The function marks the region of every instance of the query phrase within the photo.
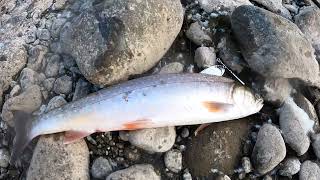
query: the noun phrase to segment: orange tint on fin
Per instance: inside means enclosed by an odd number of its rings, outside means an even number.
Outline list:
[[[139,119],[141,120],[136,120],[129,122],[123,124],[123,129],[120,130],[133,130],[146,128],[150,127],[150,124],[152,124],[152,121],[148,119]]]
[[[210,101],[205,101],[201,103],[203,104],[203,106],[210,112],[219,112],[223,111],[223,108],[224,104]]]
[[[87,136],[91,134],[92,133],[87,132],[75,131],[68,131],[66,132],[65,133],[64,140],[64,144],[69,144],[74,142]]]

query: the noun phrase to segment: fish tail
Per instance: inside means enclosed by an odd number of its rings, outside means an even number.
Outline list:
[[[15,138],[13,144],[13,148],[10,160],[10,164],[12,164],[13,165],[19,158],[28,144],[32,139],[32,138],[30,135],[32,123],[34,116],[29,113],[28,113],[21,111],[15,111],[13,112],[14,116],[15,133]]]

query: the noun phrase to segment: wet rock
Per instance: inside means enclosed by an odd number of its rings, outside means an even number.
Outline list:
[[[315,134],[313,135],[312,136],[312,140],[313,142],[312,141],[313,150],[318,159],[320,159],[320,134]]]
[[[164,162],[166,167],[171,171],[177,173],[181,171],[182,167],[182,153],[178,150],[169,150],[171,151],[167,151],[164,156]]]
[[[268,11],[254,6],[240,6],[233,12],[231,20],[232,29],[239,44],[243,55],[251,68],[255,71],[266,77],[298,78],[299,79],[313,85],[319,86],[319,65],[314,56],[314,50],[311,44],[295,24],[284,18]]]
[[[41,106],[42,100],[40,88],[38,85],[34,85],[29,87],[23,92],[19,95],[8,99],[4,104],[2,110],[1,116],[4,121],[10,126],[13,127],[14,125],[13,119],[13,115],[11,111],[15,110],[19,110],[31,113],[36,110]]]
[[[49,79],[46,79],[43,81],[43,85],[44,87],[47,91],[51,91],[53,87],[54,83],[56,79],[54,78],[48,78]]]
[[[214,65],[216,62],[216,55],[213,48],[205,47],[200,47],[196,49],[195,54],[194,60],[199,68],[207,68]]]
[[[44,61],[45,56],[48,51],[48,48],[42,45],[37,45],[35,46],[30,48],[28,52],[29,55],[28,60],[27,67],[36,71],[37,71],[41,68],[42,64],[43,59]]]
[[[129,168],[117,171],[109,175],[106,179],[106,180],[123,179],[130,179],[149,180],[160,180],[161,178],[155,171],[152,165],[144,164],[139,164],[129,167]]]
[[[192,23],[186,32],[186,36],[194,43],[197,45],[208,45],[212,43],[212,39],[211,38],[207,33],[203,31],[199,23],[197,22],[193,22],[195,23]]]
[[[298,173],[300,170],[301,163],[300,163],[299,159],[295,157],[290,157],[292,158],[288,158],[284,160],[281,164],[279,171],[278,170],[279,175],[284,176],[289,176],[289,177],[294,175]]]
[[[315,48],[318,61],[320,60],[320,12],[319,8],[318,8],[312,6],[301,9],[297,16],[295,16],[295,22],[297,25],[306,36],[309,41],[312,42],[314,48]]]
[[[76,84],[75,91],[73,97],[72,101],[73,100],[74,101],[84,97],[89,93],[90,89],[90,84],[86,81],[82,79],[79,79]]]
[[[27,61],[27,53],[23,45],[23,44],[22,40],[11,40],[9,41],[1,41],[0,44],[0,92],[0,96],[2,96],[3,91],[7,90],[12,79],[25,65]]]
[[[238,166],[241,159],[241,151],[238,150],[242,148],[242,143],[248,136],[249,130],[253,121],[248,119],[240,119],[242,120],[237,120],[215,123],[201,131],[196,137],[192,136],[191,141],[187,145],[184,157],[186,161],[186,165],[189,169],[192,175],[196,177],[206,177],[212,179],[211,174],[212,176],[211,169],[215,169],[220,171],[228,175],[234,174],[234,169]]]
[[[46,179],[50,180],[63,179],[70,179],[89,180],[89,153],[88,148],[85,141],[82,139],[76,142],[68,144],[67,145],[62,142],[64,138],[62,134],[56,134],[50,135],[41,136],[34,150],[33,156],[27,173],[27,179]]]
[[[10,158],[10,155],[8,150],[4,148],[0,148],[0,166],[1,168],[5,168],[8,167]]]
[[[77,63],[82,74],[92,83],[102,85],[111,84],[126,79],[131,75],[140,74],[148,70],[156,64],[169,48],[180,30],[183,20],[183,10],[180,1],[176,0],[166,0],[162,1],[152,0],[145,3],[133,0],[127,1],[119,1],[115,3],[104,1],[98,4],[92,6],[92,9],[84,10],[69,23],[64,26],[60,34],[60,38],[62,41],[62,48],[64,52],[73,56]]]
[[[308,149],[310,145],[310,141],[308,135],[309,132],[313,130],[314,121],[312,121],[304,111],[296,105],[292,98],[290,98],[285,101],[283,105],[279,111],[279,120],[280,128],[282,132],[285,142],[294,150],[296,151],[298,156],[303,155]]]
[[[63,105],[67,104],[67,101],[62,96],[58,95],[59,96],[56,96],[51,99],[50,100],[46,108],[45,112],[48,112],[54,109],[62,106]]]
[[[70,76],[64,75],[64,76],[57,78],[54,84],[54,85],[53,89],[55,93],[60,94],[69,94],[72,90],[72,78]]]
[[[38,39],[43,40],[50,40],[50,33],[48,29],[38,29],[36,33],[36,34],[38,38]]]
[[[112,166],[109,161],[109,160],[102,157],[96,158],[93,162],[91,169],[91,173],[94,178],[103,179],[107,177],[112,171]]]
[[[158,73],[162,74],[175,73],[182,73],[184,69],[184,65],[182,63],[178,62],[174,62],[170,63],[161,68],[160,72]]]
[[[308,161],[303,162],[301,166],[301,169],[299,173],[299,180],[316,180],[320,179],[320,170],[319,166],[315,163],[311,161],[307,160]]]
[[[265,7],[269,10],[286,18],[290,19],[292,18],[289,11],[282,5],[282,0],[270,0],[266,1],[262,0],[253,0],[257,3],[264,6]]]
[[[240,52],[240,50],[232,36],[229,34],[227,34],[224,38],[223,36],[217,46],[218,54],[218,56],[226,65],[228,67],[233,71],[239,73],[242,71],[244,66],[246,66],[246,64]]]
[[[24,90],[30,86],[34,85],[39,83],[39,74],[33,70],[29,68],[25,68],[21,71],[20,78],[20,84],[22,89]]]
[[[275,105],[279,106],[290,96],[293,89],[288,80],[289,79],[277,78],[266,78],[262,88],[262,95],[264,100],[270,102]]]
[[[280,132],[279,131],[276,127],[270,124],[264,124],[259,131],[256,143],[253,150],[251,157],[251,159],[256,171],[261,174],[264,174],[270,171],[275,167],[285,158],[286,154],[286,149],[285,144]]]
[[[47,64],[45,69],[45,73],[46,77],[54,77],[58,75],[60,66],[61,59],[59,55],[54,55],[50,57],[49,57],[47,61]]]
[[[250,173],[251,172],[253,168],[252,167],[252,163],[251,165],[250,158],[248,157],[243,157],[241,163],[242,161],[241,165],[242,163],[242,167],[245,173]]]
[[[230,13],[237,7],[243,5],[252,5],[249,0],[231,0],[227,1],[221,0],[199,0],[199,3],[202,9],[206,11],[208,13],[210,13],[214,11],[226,11],[229,13]]]
[[[169,150],[173,145],[175,141],[176,135],[175,127],[165,127],[161,128],[143,129],[142,130],[128,131],[126,135],[128,140],[131,144],[147,151],[151,153],[158,152],[165,152]]]

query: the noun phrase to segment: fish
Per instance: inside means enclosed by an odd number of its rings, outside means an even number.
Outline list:
[[[100,132],[130,130],[171,126],[176,126],[202,124],[237,119],[259,112],[263,105],[263,100],[248,88],[239,84],[228,78],[206,74],[194,73],[183,73],[179,74],[162,74],[147,76],[127,81],[96,92],[76,101],[71,102],[61,107],[36,117],[21,111],[14,111],[16,136],[13,145],[13,151],[11,157],[13,163],[33,138],[41,135],[65,132],[64,141],[67,144],[75,141],[96,132]]]

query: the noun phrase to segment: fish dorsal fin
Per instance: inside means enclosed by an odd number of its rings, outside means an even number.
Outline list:
[[[89,134],[93,134],[91,132],[79,131],[66,131],[64,137],[64,144],[69,144],[74,142],[85,137],[91,135]]]
[[[223,66],[219,65],[215,65],[213,66],[212,66],[208,68],[207,68],[200,72],[200,73],[205,74],[213,75],[218,76],[222,76],[224,74],[225,70],[225,68]]]

